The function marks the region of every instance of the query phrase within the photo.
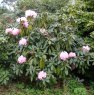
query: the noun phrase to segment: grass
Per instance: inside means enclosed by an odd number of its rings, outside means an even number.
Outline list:
[[[0,86],[0,95],[94,95],[93,87],[94,89],[93,84],[92,82],[91,87],[90,85],[88,90],[87,90],[82,83],[80,83],[74,80],[70,80],[70,82],[68,84],[68,91],[64,93],[64,92],[63,88],[50,88],[40,89],[32,87],[28,86],[30,85],[26,86],[26,85],[22,83],[22,84],[17,83],[8,85],[9,86]]]
[[[17,85],[13,84],[8,87],[0,87],[0,95],[64,95],[63,92],[63,90],[61,89],[56,89],[58,88],[54,89],[53,88],[51,89],[47,89],[49,88],[45,89],[40,89],[42,90],[38,89],[30,88],[24,88],[20,86],[22,85]]]

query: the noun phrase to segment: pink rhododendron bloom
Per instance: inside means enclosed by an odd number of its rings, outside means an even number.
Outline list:
[[[23,24],[25,28],[28,28],[29,24],[28,22],[24,22]]]
[[[38,79],[40,80],[44,80],[42,79],[46,78],[47,75],[46,72],[42,71],[41,70],[38,74]]]
[[[26,56],[25,58],[22,54],[18,59],[18,63],[21,64],[25,63],[26,61]]]
[[[19,45],[27,45],[27,39],[23,38],[19,41]]]
[[[31,17],[36,18],[37,17],[37,13],[34,11],[30,10],[26,10],[25,13],[25,17],[28,18],[26,17]]]
[[[5,32],[7,35],[8,33],[12,34],[12,30],[13,32],[12,28],[7,28]]]
[[[14,28],[12,32],[12,35],[16,36],[17,35],[20,33],[20,30],[16,28]]]
[[[83,52],[89,52],[90,48],[89,46],[83,46],[82,48]]]
[[[16,21],[20,23],[20,21],[27,22],[27,18],[25,17],[20,17],[22,18],[18,18]]]
[[[74,57],[75,59],[76,55],[76,54],[72,52],[69,53],[69,58],[73,58]]]
[[[65,51],[63,52],[61,52],[60,55],[60,59],[66,61],[64,60],[68,59],[68,57],[69,57],[67,52]]]

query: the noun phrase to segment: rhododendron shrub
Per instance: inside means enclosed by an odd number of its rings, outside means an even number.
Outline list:
[[[49,85],[56,83],[60,79],[64,81],[69,76],[71,71],[77,68],[77,70],[78,68],[80,73],[85,73],[85,69],[87,69],[91,64],[90,65],[91,59],[90,53],[90,46],[87,44],[81,39],[81,42],[79,43],[80,38],[77,36],[75,32],[76,30],[75,26],[76,22],[71,17],[71,19],[63,13],[58,14],[58,13],[53,14],[45,12],[43,13],[38,13],[32,10],[26,10],[25,13],[25,17],[23,16],[16,19],[17,22],[16,23],[17,26],[9,27],[5,30],[6,35],[8,38],[8,43],[13,43],[14,45],[12,53],[14,53],[15,59],[14,63],[10,63],[10,65],[13,75],[19,77],[23,77],[25,82],[25,80],[31,80],[31,82],[34,82],[40,86],[46,86],[46,84],[50,84]],[[73,65],[74,67],[74,68],[72,67]]]

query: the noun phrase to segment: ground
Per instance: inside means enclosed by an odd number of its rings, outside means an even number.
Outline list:
[[[75,95],[75,94],[68,92],[67,93],[67,94],[64,93],[62,87],[60,88],[49,88],[41,89],[37,89],[33,87],[33,88],[28,86],[22,85],[24,84],[14,83],[16,84],[11,84],[7,86],[0,86],[0,95]],[[87,95],[94,95],[93,90],[90,86],[89,88],[88,86]],[[83,95],[85,94],[80,94]]]

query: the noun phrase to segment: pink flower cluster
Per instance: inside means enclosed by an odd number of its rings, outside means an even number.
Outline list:
[[[69,54],[69,58],[76,58],[76,54],[74,52],[70,52]]]
[[[18,18],[16,21],[19,23],[22,23],[25,28],[28,28],[29,24],[27,18],[29,17],[36,18],[37,17],[37,13],[34,11],[30,10],[26,10],[25,13],[25,17]]]
[[[60,55],[60,59],[64,61],[68,59],[69,58],[75,58],[76,56],[77,55],[73,52],[70,52],[69,54],[65,51],[63,52],[61,52]]]
[[[21,22],[27,22],[27,18],[25,17],[20,17],[22,18],[18,18],[16,21],[20,23]]]
[[[34,11],[30,10],[26,10],[25,12],[25,16],[26,18],[29,17],[36,18],[37,17],[37,13]]]
[[[10,34],[16,36],[20,33],[20,30],[16,28],[12,29],[13,28],[7,28],[5,32],[6,34]]]
[[[25,63],[26,61],[26,56],[25,58],[22,54],[18,59],[18,63],[21,64]]]
[[[89,46],[83,46],[82,48],[83,52],[89,52],[90,48]]]
[[[41,70],[38,74],[38,79],[40,80],[44,80],[42,79],[46,78],[47,75],[46,72],[42,71]]]
[[[27,39],[23,38],[19,41],[19,43],[20,47],[21,45],[25,45],[26,47],[27,43]]]
[[[68,54],[65,50],[63,53],[63,50],[60,54],[60,59],[64,61],[68,59],[69,58],[76,58],[76,53],[72,52],[71,52]],[[84,46],[83,45],[82,50],[84,53],[89,52],[90,48],[89,46]]]
[[[12,34],[13,29],[11,28],[7,28],[5,32],[7,35],[8,33]]]
[[[25,28],[28,28],[29,24],[28,21],[26,17],[23,17],[19,18],[16,20],[17,22],[22,24]]]
[[[24,22],[23,25],[25,28],[28,28],[29,24],[28,22]]]

